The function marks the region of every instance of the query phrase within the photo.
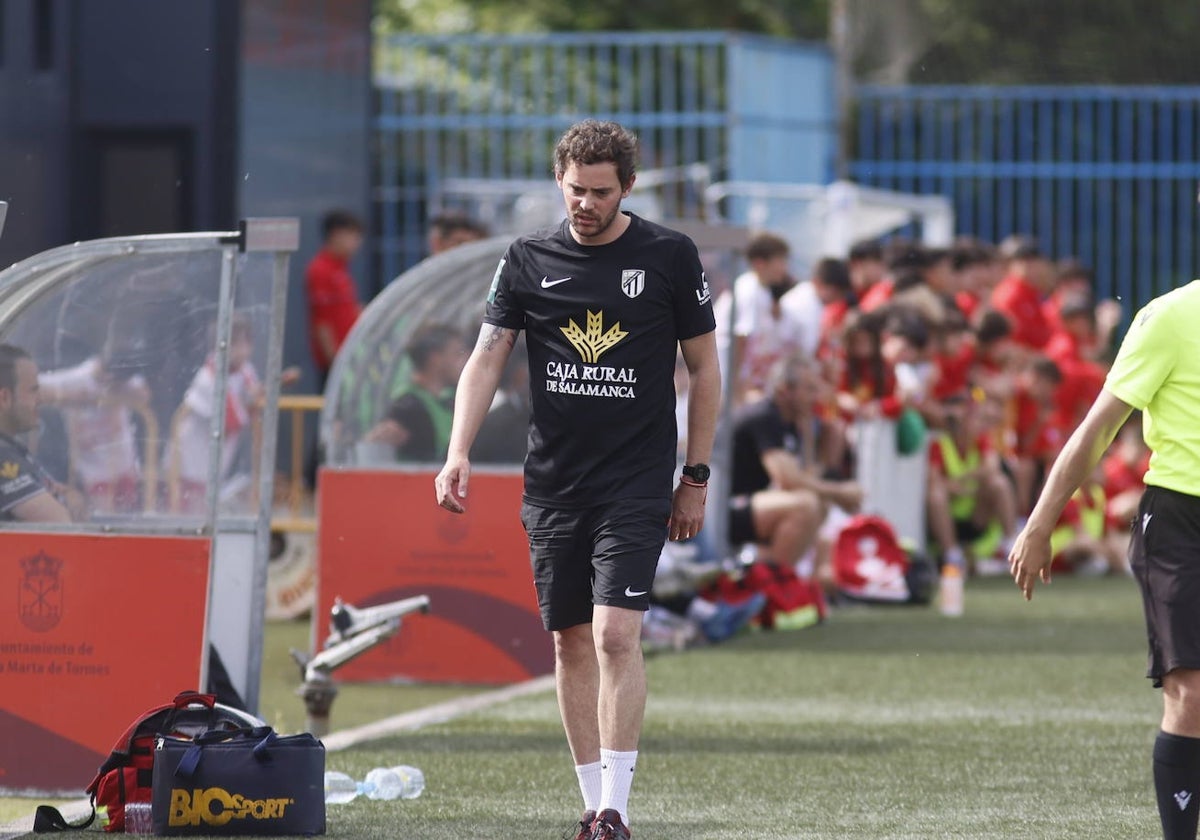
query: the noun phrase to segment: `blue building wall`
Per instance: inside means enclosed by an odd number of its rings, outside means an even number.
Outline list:
[[[0,267],[5,267],[33,253],[70,240],[70,216],[65,210],[69,205],[70,193],[71,54],[67,27],[52,20],[49,54],[39,57],[50,64],[39,63],[34,34],[38,25],[33,0],[7,0],[3,5],[4,22],[0,27],[0,199],[10,203],[3,234],[0,238]],[[51,4],[50,13],[57,12],[64,4]]]
[[[354,212],[370,226],[371,151],[370,0],[243,0],[241,21],[240,70],[237,93],[239,116],[237,139],[240,160],[230,178],[242,216],[296,216],[301,221],[301,245],[291,262],[284,363],[301,365],[306,375],[298,390],[314,393],[318,384],[311,366],[303,277],[305,266],[321,245],[320,220],[328,210],[338,208]],[[370,298],[374,291],[369,247],[350,265],[363,299]],[[290,426],[282,425],[281,452],[290,440]]]
[[[250,215],[299,216],[303,243],[293,262],[285,361],[307,367],[309,358],[302,278],[304,265],[319,246],[319,220],[334,206],[356,212],[371,224],[371,0],[194,0],[166,3],[156,0],[3,0],[0,4],[0,197],[10,203],[6,228],[0,239],[0,266],[77,239],[189,230],[235,229],[238,219]],[[364,297],[374,292],[369,252],[352,266]]]

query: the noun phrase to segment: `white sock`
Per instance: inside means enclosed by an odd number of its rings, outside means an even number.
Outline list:
[[[602,788],[602,766],[600,760],[587,764],[574,766],[578,778],[579,786],[584,802],[584,811],[598,811]]]
[[[638,751],[621,752],[601,748],[602,790],[599,811],[613,809],[618,811],[624,823],[628,828],[628,800],[633,778]]]

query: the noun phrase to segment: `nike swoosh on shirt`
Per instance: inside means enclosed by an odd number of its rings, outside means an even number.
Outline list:
[[[550,281],[547,276],[544,276],[541,282],[541,288],[547,289],[557,285],[568,281],[572,279],[572,277],[566,277],[558,280]]]
[[[630,598],[635,597],[639,597],[643,595],[647,594],[647,591],[633,591],[631,587],[627,586],[625,590],[625,596]]]

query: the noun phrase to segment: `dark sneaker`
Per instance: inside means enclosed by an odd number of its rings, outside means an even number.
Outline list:
[[[630,829],[624,825],[619,812],[614,809],[606,809],[597,816],[591,840],[629,840],[631,833]]]
[[[594,832],[596,817],[596,812],[592,810],[588,810],[583,813],[578,823],[563,834],[563,840],[590,840],[594,836]]]

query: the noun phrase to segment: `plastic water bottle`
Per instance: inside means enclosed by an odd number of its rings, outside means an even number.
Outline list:
[[[425,778],[423,772],[418,768],[407,765],[398,765],[390,768],[389,772],[397,777],[402,783],[399,796],[404,799],[414,799],[420,796],[425,788]]]
[[[962,616],[964,612],[964,579],[963,570],[958,564],[947,562],[943,568],[940,579],[939,608],[942,615],[952,617]]]
[[[360,792],[359,784],[347,774],[336,771],[327,771],[324,775],[324,781],[325,803],[330,804],[344,804],[350,802],[356,798]]]
[[[385,768],[374,768],[367,774],[360,786],[360,791],[370,799],[379,800],[393,800],[399,798],[404,790],[404,780],[393,771]]]
[[[326,771],[324,778],[325,800],[327,804],[344,804],[352,801],[361,795],[373,800],[415,799],[423,792],[425,784],[424,775],[418,768],[405,765],[401,765],[391,768],[374,768],[359,783],[347,774],[336,771]]]

